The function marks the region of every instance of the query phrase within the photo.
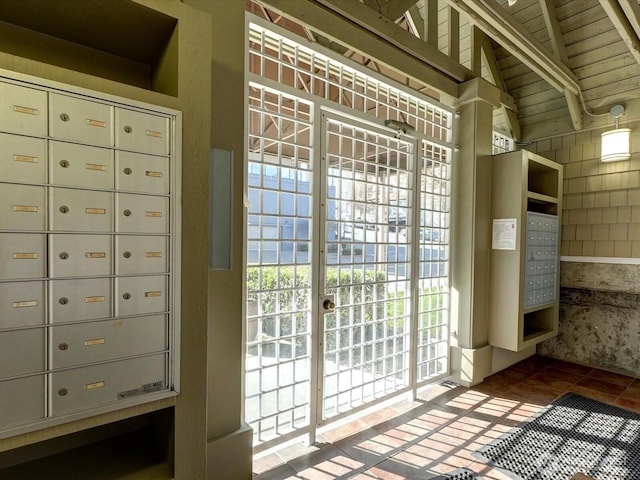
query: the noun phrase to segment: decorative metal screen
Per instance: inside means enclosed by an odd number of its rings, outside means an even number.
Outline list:
[[[421,144],[420,167],[420,199],[418,239],[418,297],[417,308],[418,322],[417,379],[421,381],[442,375],[448,371],[449,299],[449,222],[450,200],[450,151],[423,140]]]
[[[309,424],[310,381],[311,283],[310,255],[311,237],[312,154],[311,139],[312,106],[308,102],[252,85],[249,95],[248,235],[247,252],[247,321],[246,392],[245,417],[253,428],[256,442],[263,442]]]
[[[323,391],[323,419],[346,412],[409,386],[410,279],[411,253],[407,232],[411,229],[413,161],[412,143],[346,123],[328,119],[326,123],[326,221],[325,292],[335,294],[335,312],[324,314]]]
[[[449,172],[452,135],[452,111],[416,92],[338,54],[320,48],[276,26],[256,18],[249,23],[247,76],[249,80],[247,194],[247,336],[245,417],[255,431],[256,452],[307,432],[313,437],[317,426],[447,372]],[[333,292],[337,306],[334,313],[319,312],[313,299]],[[382,127],[387,119],[409,125],[407,135],[395,139],[395,132]]]

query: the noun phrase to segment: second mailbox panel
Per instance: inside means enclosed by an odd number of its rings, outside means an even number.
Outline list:
[[[2,147],[0,151],[0,181],[16,182],[21,183],[36,183],[43,184],[47,182],[46,161],[45,155],[46,151],[45,140],[43,139],[22,136],[9,134],[0,134],[0,144]]]
[[[35,282],[11,282],[0,284],[0,329],[40,325],[44,323],[46,313],[45,306],[45,284],[42,280]]]
[[[41,278],[46,276],[46,259],[45,234],[29,234],[5,233],[0,235],[0,279],[18,279]]]
[[[129,194],[116,194],[116,232],[145,233],[168,233],[169,229],[169,223],[168,219],[169,209],[169,199],[165,197]]]
[[[51,188],[51,199],[50,203],[51,213],[51,229],[59,231],[104,232],[112,231],[113,218],[112,193],[59,188]]]
[[[110,317],[112,313],[112,287],[110,278],[67,280],[50,280],[50,306],[51,318],[54,323],[104,318]]]
[[[69,96],[57,94],[50,94],[49,123],[50,136],[59,139],[76,141],[82,143],[108,147],[113,145],[113,107],[100,103]]]
[[[45,216],[45,187],[9,184],[4,184],[0,183],[0,230],[45,230],[46,221]]]
[[[166,316],[162,315],[138,317],[118,320],[108,320],[74,325],[53,327],[51,331],[53,368],[67,367],[137,355],[159,352],[166,350],[168,345]]]
[[[122,151],[116,152],[116,189],[123,190],[156,194],[169,194],[169,159],[166,157],[162,157]]]
[[[160,273],[168,272],[167,241],[167,237],[161,236],[128,236],[120,235],[116,237],[116,275],[127,274]]]
[[[142,395],[167,390],[167,362],[165,353],[149,356],[62,371],[51,374],[52,402],[52,414],[57,415],[67,412],[80,410],[103,404],[131,399]]]
[[[115,115],[115,140],[116,148],[124,150],[147,153],[158,155],[169,155],[169,118],[127,109],[117,108]]]
[[[0,428],[7,426],[16,425],[43,418],[45,414],[45,389],[44,374],[35,376],[0,382],[0,398],[2,398],[2,407],[0,410]]]
[[[167,294],[167,278],[164,276],[147,276],[143,277],[121,277],[116,279],[116,293],[117,297],[116,306],[117,310],[116,315],[121,316],[164,312],[168,309]]]
[[[0,332],[0,378],[5,378],[13,376],[42,372],[45,367],[45,335],[44,328],[29,329]]]
[[[51,234],[49,238],[50,244],[49,252],[50,258],[50,269],[52,277],[93,276],[104,276],[112,274],[112,240],[110,235],[81,235]]]
[[[50,145],[49,160],[50,182],[55,185],[72,186],[100,189],[113,189],[114,184],[113,171],[113,151],[108,149],[62,142],[51,141]]]

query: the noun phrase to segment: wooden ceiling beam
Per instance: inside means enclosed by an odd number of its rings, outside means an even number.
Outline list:
[[[640,44],[639,35],[632,25],[632,22],[638,23],[638,6],[637,2],[634,9],[630,1],[626,0],[600,0],[600,3],[627,47],[637,62],[640,63]],[[628,18],[627,11],[631,13],[631,17]]]
[[[490,40],[486,34],[481,33],[478,39],[483,54],[485,59],[491,81],[501,90],[501,108],[503,109],[508,127],[510,131],[510,136],[516,141],[521,140],[521,127],[517,118],[517,106],[513,97],[507,93],[505,84],[492,46]]]
[[[420,0],[423,4],[425,13],[424,18],[420,11],[416,3],[406,11],[408,19],[413,25],[421,40],[436,48],[438,47],[438,7],[437,0]]]
[[[419,1],[417,0],[389,0],[385,2],[382,0],[380,1],[381,5],[380,12],[381,13],[391,20],[395,21],[400,17],[413,6]]]
[[[503,8],[496,3],[485,0],[447,0],[450,6],[468,16],[469,20],[540,76],[561,93],[566,88],[573,94],[578,95],[580,88],[576,76],[563,64],[557,60],[521,25]]]
[[[640,6],[637,1],[625,0],[617,0],[620,6],[624,12],[627,18],[637,37],[640,38]]]
[[[297,1],[289,0],[278,0],[277,3],[290,3],[294,4],[311,3],[319,4],[337,13],[370,32],[380,37],[430,66],[438,70],[460,83],[473,78],[472,72],[434,47],[417,38],[407,31],[400,28],[394,23],[372,9],[356,1],[350,0],[316,0],[312,2],[308,0]],[[263,0],[269,3],[276,3],[276,0]]]
[[[553,0],[540,0],[540,4],[542,12],[551,42],[553,51],[560,61],[569,68],[569,62],[561,30],[560,25],[555,14],[555,8]],[[573,125],[575,130],[581,130],[583,126],[581,108],[579,103],[578,96],[567,88],[564,88],[564,93],[567,104]]]
[[[364,56],[376,58],[400,74],[430,87],[440,95],[440,102],[452,104],[458,96],[458,81],[437,68],[426,63],[420,57],[427,55],[427,51],[431,52],[428,45],[414,36],[360,3],[354,2],[380,22],[390,24],[387,28],[393,27],[395,42],[390,41],[373,31],[354,22],[332,9],[322,5],[316,0],[257,0],[257,3],[266,5],[273,10],[311,28],[332,40],[348,46]],[[394,43],[407,36],[420,45],[420,52],[415,52],[410,48],[398,48]],[[458,65],[461,72],[471,75],[469,70]]]

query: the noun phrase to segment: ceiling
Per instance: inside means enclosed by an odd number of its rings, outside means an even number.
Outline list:
[[[366,60],[343,39],[326,37],[324,32],[314,29],[312,12],[305,16],[305,9],[320,7],[374,33],[461,83],[475,76],[481,76],[502,90],[502,106],[494,113],[494,128],[521,141],[544,138],[584,129],[601,127],[613,123],[608,110],[615,104],[623,104],[627,109],[622,121],[640,119],[640,8],[638,0],[516,0],[511,6],[507,0],[297,0],[257,0],[247,1],[248,9],[278,22],[283,17],[269,14],[269,9],[287,10],[286,3],[295,4],[294,20],[308,22],[307,27],[298,29],[309,38],[355,59]],[[421,89],[434,96],[439,95],[426,85]],[[452,60],[463,68],[452,66]],[[417,46],[417,38],[425,44]]]

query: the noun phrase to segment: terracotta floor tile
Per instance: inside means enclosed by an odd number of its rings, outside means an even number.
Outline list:
[[[292,480],[302,478],[297,476],[297,472],[289,465],[286,464],[258,475],[254,475],[252,480]]]
[[[548,404],[558,397],[560,392],[553,391],[547,388],[543,388],[524,383],[520,383],[509,389],[507,393],[508,397],[514,400],[517,400],[530,405],[534,405],[543,406]]]
[[[585,377],[575,385],[591,390],[593,390],[611,395],[617,396],[621,394],[625,389],[625,387],[621,385],[608,382],[589,377]]]
[[[635,379],[633,383],[624,390],[620,396],[623,398],[630,398],[628,397],[636,398],[640,398],[640,380]]]
[[[494,441],[564,393],[571,392],[640,412],[640,380],[537,356],[488,378],[481,384],[470,389],[443,384],[428,391],[417,401],[404,401],[322,434],[319,439],[333,443],[308,447],[301,445],[277,456],[255,461],[253,480],[341,480],[349,478],[360,480],[424,480],[462,468],[471,468],[482,480],[508,480],[508,476],[484,463],[475,453],[483,446]],[[297,453],[310,452],[300,458],[293,458]],[[272,463],[276,468],[265,471]],[[288,461],[283,465],[278,465],[278,461]]]
[[[552,365],[544,369],[533,375],[530,379],[538,378],[542,378],[551,381],[562,381],[562,382],[574,384],[581,380],[585,375],[563,371],[558,369]]]
[[[262,457],[254,459],[253,464],[253,472],[258,474],[266,471],[271,470],[285,463],[285,460],[281,456],[274,452]]]
[[[366,423],[359,419],[358,419],[348,423],[326,431],[319,435],[318,436],[318,440],[322,442],[327,442],[331,443],[344,438],[368,429],[370,427]]]
[[[609,372],[604,370],[597,369],[593,369],[587,376],[587,378],[592,378],[604,381],[608,383],[619,385],[626,387],[630,386],[634,382],[634,378],[616,373]]]
[[[616,396],[599,391],[588,388],[578,385],[573,385],[566,393],[573,392],[595,400],[611,404],[615,403]]]
[[[530,357],[517,363],[510,368],[526,372],[535,373],[552,364],[556,361],[550,358],[538,355],[534,355]]]
[[[636,397],[638,399],[634,400],[627,398],[619,398],[614,402],[617,406],[639,413],[640,413],[640,398]]]
[[[289,460],[288,463],[292,468],[298,472],[301,472],[318,464],[340,458],[340,457],[344,457],[344,452],[331,444],[327,444],[312,453]]]
[[[592,369],[592,367],[566,362],[561,360],[557,360],[550,365],[550,366],[555,369],[578,375],[586,376]]]

